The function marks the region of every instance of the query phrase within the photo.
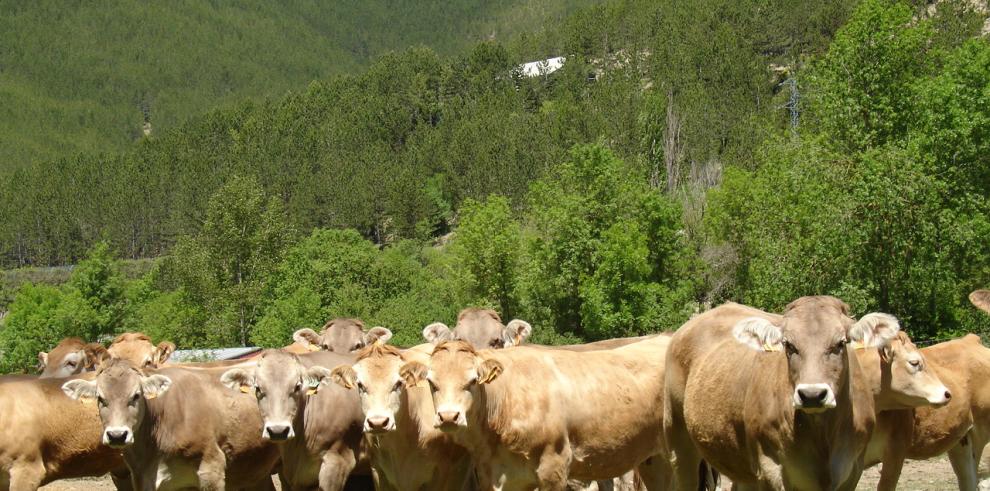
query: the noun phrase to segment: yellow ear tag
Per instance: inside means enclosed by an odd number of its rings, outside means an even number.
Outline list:
[[[91,398],[87,397],[85,398],[80,398],[79,401],[87,405],[91,405],[95,404],[96,400],[95,398]]]
[[[857,350],[861,350],[866,348],[865,344],[859,341],[853,341],[850,343],[853,348]]]
[[[318,392],[318,388],[316,387],[311,387],[307,389],[306,394],[307,396],[311,396],[317,393]]]
[[[151,400],[156,398],[157,396],[156,394],[152,394],[150,395],[146,395],[144,396],[146,400]]]
[[[769,352],[776,352],[782,350],[779,346],[768,343],[764,343],[762,347],[763,347],[764,351]]]
[[[240,388],[239,388],[242,393],[249,393],[251,389],[251,387],[247,385],[241,385]]]
[[[306,346],[306,349],[311,352],[314,352],[322,350],[321,349],[319,346],[311,344],[310,344]]]

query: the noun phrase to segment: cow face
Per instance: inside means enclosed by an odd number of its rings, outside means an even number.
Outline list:
[[[326,324],[321,334],[307,328],[296,331],[293,336],[296,342],[312,350],[322,350],[340,353],[347,353],[356,351],[375,342],[385,343],[392,337],[392,333],[389,329],[378,326],[365,331],[363,323],[356,319],[334,319]]]
[[[904,332],[898,332],[887,349],[881,350],[882,363],[880,387],[881,395],[889,398],[892,405],[900,407],[941,406],[947,404],[951,397],[951,393],[934,372],[928,368],[925,358]]]
[[[331,380],[346,388],[358,390],[365,419],[363,428],[366,433],[377,433],[396,430],[396,416],[401,406],[401,391],[406,387],[413,387],[416,382],[411,378],[403,378],[400,372],[405,362],[399,350],[393,347],[376,343],[361,351],[355,364],[337,366],[331,373]]]
[[[503,370],[502,364],[496,360],[481,358],[470,344],[464,341],[451,341],[438,344],[432,354],[429,368],[417,362],[407,363],[400,371],[403,380],[413,385],[424,378],[429,382],[436,410],[434,426],[444,431],[452,431],[468,426],[467,415],[479,393],[482,385],[490,383],[498,377]]]
[[[469,308],[462,311],[458,317],[458,322],[453,331],[443,323],[435,323],[424,328],[423,335],[428,342],[435,344],[445,341],[457,340],[469,342],[475,349],[499,349],[522,344],[532,331],[531,325],[524,321],[517,319],[510,321],[508,325],[503,325],[499,316],[495,311],[488,309]]]
[[[282,441],[295,437],[294,423],[303,398],[316,393],[321,383],[329,374],[329,370],[322,367],[305,368],[294,354],[277,351],[268,351],[259,357],[257,366],[249,368],[235,368],[227,371],[221,377],[221,383],[231,389],[254,394],[263,420],[262,437],[274,441]]]
[[[164,365],[176,348],[172,342],[162,342],[157,345],[153,344],[151,338],[142,333],[123,333],[116,338],[108,349],[109,354],[115,358],[128,359],[135,367],[146,368],[156,368]]]
[[[128,447],[134,443],[135,431],[140,425],[146,413],[146,401],[160,396],[168,390],[172,380],[163,375],[155,374],[146,376],[136,369],[127,360],[113,359],[100,369],[94,381],[78,379],[68,381],[62,386],[63,390],[69,397],[79,400],[96,400],[99,413],[104,429],[101,441],[106,445],[116,448]]]
[[[738,342],[758,351],[782,351],[786,358],[789,378],[794,387],[792,398],[794,408],[809,413],[817,413],[837,407],[836,394],[845,389],[849,375],[849,362],[846,346],[850,340],[861,342],[864,346],[884,348],[899,330],[899,325],[891,315],[875,313],[866,315],[857,322],[848,317],[848,305],[833,297],[822,296],[818,297],[803,297],[789,304],[778,323],[762,317],[752,317],[739,321],[733,329],[733,335]]]
[[[84,343],[80,338],[66,338],[48,353],[40,352],[38,356],[41,373],[39,378],[50,378],[54,377],[63,378],[95,369],[109,357],[106,349],[99,343]]]

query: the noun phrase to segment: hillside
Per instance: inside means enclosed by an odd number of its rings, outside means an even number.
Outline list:
[[[0,0],[0,168],[15,166],[32,159],[50,159],[78,152],[101,152],[121,150],[141,136],[146,118],[155,135],[207,110],[252,98],[283,95],[288,89],[301,89],[314,79],[359,71],[380,53],[423,44],[444,55],[456,54],[481,39],[502,39],[558,20],[578,6],[590,4],[595,0],[417,1],[374,0],[331,2],[312,1],[268,2],[257,0],[230,3],[186,1],[168,2],[117,0],[108,2]]]

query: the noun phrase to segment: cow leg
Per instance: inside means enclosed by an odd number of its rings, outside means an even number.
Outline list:
[[[906,456],[907,446],[899,443],[888,445],[886,449],[882,460],[880,478],[877,488],[878,491],[895,491],[900,477]]]
[[[673,470],[668,460],[660,455],[654,455],[638,465],[636,469],[643,485],[649,491],[665,491],[671,488]]]
[[[319,484],[321,491],[339,491],[343,489],[348,477],[356,464],[356,459],[350,449],[345,449],[342,451],[329,450],[323,456],[319,473]]]
[[[536,472],[539,483],[539,487],[540,491],[566,491],[568,482],[568,471],[571,458],[571,453],[568,443],[565,439],[549,447],[545,448],[539,462]]]
[[[110,473],[111,478],[117,491],[130,491],[134,490],[133,483],[130,472],[125,468],[112,471]]]
[[[199,481],[199,488],[204,491],[223,491],[225,488],[225,473],[226,463],[225,454],[217,447],[208,449],[208,453],[204,455],[197,470],[197,474]]]
[[[40,486],[45,474],[45,469],[43,463],[39,460],[34,461],[20,461],[15,463],[11,468],[9,472],[10,475],[9,486],[10,491],[35,491]]]
[[[974,459],[973,444],[971,436],[968,433],[962,440],[949,450],[948,455],[957,478],[958,486],[961,491],[972,491],[977,489],[977,475],[976,462]]]
[[[673,455],[673,470],[675,488],[681,491],[696,491],[699,487],[699,479],[698,470],[702,460],[701,456],[689,434],[682,414],[672,411],[665,415],[664,424],[669,445]]]

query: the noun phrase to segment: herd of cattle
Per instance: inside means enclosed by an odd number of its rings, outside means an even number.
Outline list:
[[[109,347],[70,338],[40,356],[41,376],[13,375],[0,378],[0,484],[4,489],[31,490],[57,479],[110,474],[118,490],[180,489],[274,489],[273,474],[285,489],[355,490],[365,486],[391,490],[670,489],[718,489],[720,475],[730,478],[735,489],[854,489],[864,468],[882,463],[879,489],[895,489],[904,459],[927,459],[947,452],[962,490],[976,490],[982,450],[990,439],[990,351],[973,335],[918,350],[890,314],[871,313],[854,320],[842,300],[825,296],[798,298],[778,315],[730,302],[694,317],[674,333],[553,347],[523,343],[533,328],[518,319],[504,325],[493,310],[462,310],[454,330],[438,322],[423,329],[427,343],[403,350],[387,344],[392,332],[379,326],[368,330],[356,319],[331,320],[320,333],[305,328],[295,333],[293,344],[244,361],[168,364],[174,346],[137,333],[121,334]],[[990,289],[970,295],[973,304],[990,313]]]

